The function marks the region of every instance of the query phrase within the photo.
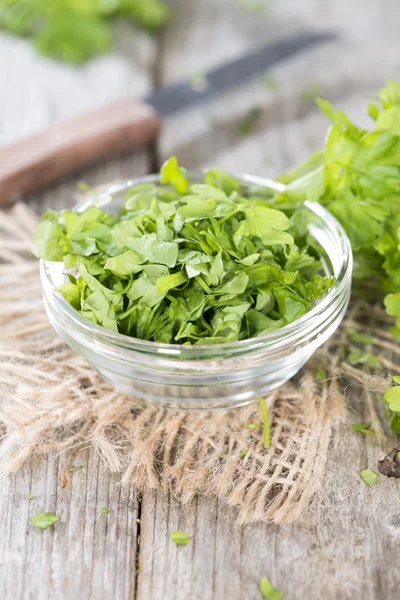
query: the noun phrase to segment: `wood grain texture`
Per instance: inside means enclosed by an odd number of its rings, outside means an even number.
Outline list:
[[[0,553],[0,592],[2,598],[25,598],[35,600],[43,600],[73,598],[101,599],[134,597],[136,569],[137,495],[134,489],[124,489],[105,472],[98,457],[88,451],[83,451],[77,456],[74,464],[83,466],[83,470],[69,471],[71,464],[51,457],[39,466],[26,468],[16,476],[0,479],[0,516],[1,520]],[[34,530],[29,517],[39,512],[53,512],[59,519],[56,525],[44,531]],[[109,508],[109,514],[102,513],[100,508]],[[27,499],[29,494],[35,497],[31,500]]]
[[[74,463],[85,468],[69,473],[70,464],[51,456],[41,465],[29,465],[15,476],[1,476],[0,481],[0,597],[5,600],[107,600],[111,599],[134,600],[136,588],[139,504],[137,490],[122,488],[104,468],[100,458],[87,449],[75,458]],[[132,43],[132,28],[121,32],[125,37],[119,41],[120,55],[101,58],[79,70],[37,57],[27,43],[0,35],[0,142],[9,143],[23,135],[41,131],[50,125],[128,93],[146,94],[152,86],[152,71],[155,52],[154,42],[139,32]],[[152,156],[148,149],[121,158],[117,156],[105,165],[94,167],[79,176],[74,176],[38,196],[26,199],[38,213],[48,208],[72,207],[77,201],[77,181],[82,178],[93,186],[121,178],[130,178],[148,173]],[[39,512],[53,512],[60,520],[46,531],[34,530],[29,517]],[[100,508],[109,508],[110,514],[103,514]],[[13,67],[8,77],[8,60]],[[31,500],[26,499],[29,494],[35,497]],[[65,96],[69,101],[66,111]]]
[[[70,466],[51,457],[39,467],[29,466],[16,476],[0,478],[0,597],[5,600],[134,600],[209,600],[259,600],[258,581],[265,574],[292,600],[397,600],[399,593],[398,547],[400,539],[399,482],[379,477],[379,485],[368,487],[359,479],[358,470],[368,466],[375,469],[383,453],[371,439],[342,425],[331,449],[324,487],[311,512],[299,525],[288,527],[261,525],[238,528],[233,525],[233,515],[214,499],[199,498],[186,507],[159,492],[146,492],[140,505],[135,489],[124,490],[105,473],[98,458],[87,450],[73,461],[86,469],[70,473],[71,482],[61,489],[59,476]],[[315,111],[309,89],[337,101],[354,116],[359,114],[361,100],[397,72],[399,8],[397,0],[386,0],[384,11],[380,0],[337,0],[291,0],[271,3],[265,16],[241,11],[233,0],[173,0],[174,20],[158,44],[141,33],[119,26],[118,51],[78,69],[36,57],[27,43],[0,35],[0,142],[8,143],[119,96],[148,93],[154,80],[168,82],[230,58],[260,42],[302,27],[339,27],[344,42],[302,55],[272,71],[279,87],[273,90],[257,81],[245,88],[167,121],[161,145],[161,157],[173,152],[190,168],[214,164],[229,170],[272,175],[294,165],[320,144],[326,128],[326,119]],[[152,158],[147,151],[87,171],[80,177],[92,185],[148,172]],[[76,203],[75,177],[29,200],[38,212],[49,206],[59,208]],[[53,511],[61,521],[44,532],[34,531],[28,517],[38,511]],[[237,124],[255,105],[262,109],[254,134],[244,138],[238,135]],[[194,537],[187,546],[177,548],[169,539],[170,532],[180,528]],[[358,415],[349,415],[349,422],[363,419],[362,406]],[[139,551],[139,570],[136,574],[136,552]],[[102,506],[111,509],[108,515],[101,513]],[[34,500],[25,499],[32,492]]]

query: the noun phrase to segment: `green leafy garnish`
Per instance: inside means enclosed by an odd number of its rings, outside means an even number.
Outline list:
[[[105,514],[109,514],[109,512],[110,512],[108,508],[104,507],[105,508],[101,508],[101,512]]]
[[[318,381],[322,381],[326,380],[327,376],[325,370],[319,367],[316,371],[315,376]]]
[[[111,48],[112,42],[110,20],[116,17],[124,17],[133,20],[148,30],[154,30],[165,24],[169,16],[169,11],[164,0],[115,0],[111,1],[93,0],[0,0],[0,27],[13,34],[32,39],[36,48],[40,53],[73,63],[80,63]]]
[[[238,123],[237,129],[239,134],[244,137],[250,135],[255,132],[255,130],[260,119],[262,114],[262,111],[260,107],[255,107],[250,110],[246,116],[241,119]]]
[[[263,442],[264,448],[270,448],[270,433],[269,412],[264,398],[260,398],[260,407],[262,416],[263,424]]]
[[[376,484],[378,478],[378,474],[372,470],[368,468],[360,471],[360,475],[364,482],[369,485],[373,485]]]
[[[351,365],[364,365],[372,370],[377,370],[381,368],[381,364],[379,360],[372,354],[367,352],[357,351],[353,351],[355,352],[351,352],[347,358],[347,362]]]
[[[286,191],[276,194],[271,203],[277,208],[293,208],[307,199],[320,202],[339,220],[350,238],[354,255],[353,278],[357,288],[367,281],[375,286],[378,297],[385,295],[385,306],[389,315],[396,317],[397,321],[392,331],[394,335],[400,336],[400,135],[400,82],[390,81],[379,93],[379,104],[371,104],[368,111],[375,124],[370,130],[361,129],[354,125],[342,111],[336,110],[326,101],[318,100],[319,107],[332,122],[326,138],[324,152],[317,153],[303,165],[280,179],[287,184]]]
[[[400,412],[400,385],[397,384],[393,386],[384,394],[384,398],[388,404],[388,406],[391,411]]]
[[[393,376],[393,381],[394,385],[385,393],[383,397],[386,402],[386,407],[387,411],[390,416],[390,427],[395,433],[400,434],[400,376]]]
[[[256,422],[251,422],[246,425],[246,429],[250,431],[253,431],[258,429],[260,425],[260,423]]]
[[[28,494],[30,495],[27,495],[27,500],[33,500],[35,498],[32,494]]]
[[[357,343],[355,344],[367,345],[371,344],[374,342],[374,338],[371,336],[367,334],[360,332],[353,328],[349,328],[348,332],[348,336],[352,342]]]
[[[260,580],[259,588],[262,595],[266,600],[279,600],[284,597],[284,592],[278,590],[270,581],[267,577],[262,577]]]
[[[85,467],[82,465],[73,465],[67,470],[70,472],[81,470]]]
[[[42,529],[42,530],[46,529],[58,521],[58,517],[53,514],[48,512],[38,513],[30,517],[31,521],[35,528]]]
[[[356,431],[367,434],[374,435],[375,435],[375,431],[371,430],[372,422],[367,422],[365,423],[355,423],[351,424],[351,428]]]
[[[89,320],[112,331],[150,341],[183,344],[215,344],[233,342],[273,332],[306,314],[334,283],[334,278],[323,276],[319,251],[299,219],[270,207],[262,190],[259,194],[241,186],[238,180],[216,169],[209,170],[202,183],[190,184],[184,170],[173,156],[162,165],[159,184],[146,183],[135,185],[126,193],[125,203],[117,217],[93,205],[81,213],[47,211],[34,236],[36,257],[63,262],[67,273],[65,282],[57,289],[67,302]]]
[[[170,540],[176,544],[179,545],[185,545],[192,539],[191,536],[190,536],[183,532],[178,530],[179,531],[175,531],[170,534]]]

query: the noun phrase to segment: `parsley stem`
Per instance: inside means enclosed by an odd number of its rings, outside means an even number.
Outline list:
[[[264,398],[260,398],[260,406],[263,423],[263,442],[264,448],[270,448],[270,433],[269,412]]]

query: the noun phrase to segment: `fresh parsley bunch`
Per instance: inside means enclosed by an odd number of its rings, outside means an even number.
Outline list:
[[[58,289],[69,303],[88,319],[110,330],[138,338],[159,342],[186,344],[213,344],[240,340],[272,332],[304,315],[334,282],[334,278],[321,276],[320,249],[302,224],[301,210],[295,212],[291,219],[282,211],[271,208],[265,197],[242,188],[237,180],[215,169],[208,171],[204,183],[190,185],[184,171],[173,156],[161,168],[161,185],[146,183],[136,185],[127,192],[124,206],[117,217],[94,206],[80,213],[47,211],[34,236],[37,256],[51,261],[63,261],[68,277],[67,282]]]
[[[333,122],[327,134],[324,151],[316,153],[303,165],[280,179],[288,184],[285,192],[277,195],[272,202],[275,207],[286,209],[293,208],[307,199],[320,202],[341,222],[351,241],[355,260],[353,275],[356,284],[373,296],[377,292],[383,296],[388,314],[397,318],[396,326],[391,331],[396,337],[400,339],[400,82],[390,81],[379,93],[379,101],[369,104],[369,114],[375,123],[371,130],[362,130],[352,123],[342,111],[335,111],[327,101],[318,100],[319,107]]]
[[[109,50],[111,46],[111,33],[109,21],[112,17],[120,16],[132,19],[148,30],[158,29],[168,20],[169,12],[164,0],[0,0],[0,27],[19,36],[31,38],[38,51],[47,56],[53,56],[67,62],[80,63],[95,55]]]

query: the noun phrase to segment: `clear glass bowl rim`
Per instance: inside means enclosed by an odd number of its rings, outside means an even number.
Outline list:
[[[180,358],[195,359],[202,355],[205,359],[208,356],[216,358],[240,350],[244,352],[261,348],[275,348],[290,345],[299,338],[299,334],[309,332],[318,327],[325,314],[334,312],[336,303],[349,291],[353,264],[351,244],[342,226],[330,212],[317,202],[305,201],[303,205],[314,214],[324,220],[330,231],[334,236],[341,261],[339,270],[334,284],[320,302],[307,313],[295,321],[273,332],[260,336],[232,342],[212,345],[188,345],[160,343],[135,338],[110,331],[92,322],[84,317],[67,302],[61,294],[56,291],[56,286],[51,278],[48,261],[40,260],[40,272],[44,292],[48,300],[50,293],[57,307],[57,311],[61,312],[81,334],[86,335],[91,339],[108,345],[149,354],[164,355],[171,357],[178,354]],[[142,183],[159,183],[159,174],[152,174],[103,186],[75,206],[71,210],[82,211],[94,204],[102,207],[108,204],[113,195],[124,192],[133,186]],[[247,175],[233,175],[245,186],[255,186],[269,188],[275,191],[283,191],[285,186],[269,178]],[[204,172],[187,170],[189,180],[204,177]]]

